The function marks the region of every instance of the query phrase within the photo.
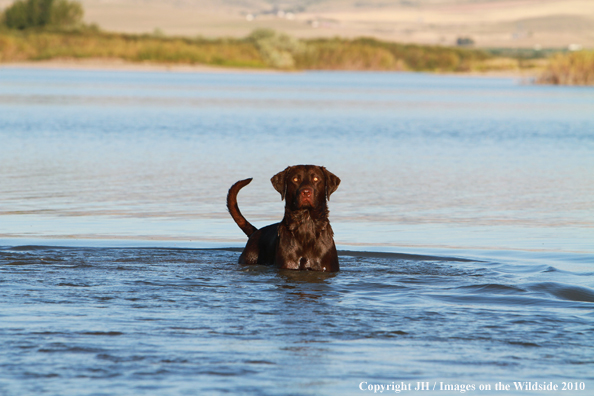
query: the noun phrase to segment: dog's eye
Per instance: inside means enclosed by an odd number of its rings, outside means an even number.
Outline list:
[[[299,178],[298,177],[294,177],[293,180],[294,182],[298,182],[299,180]]]
[[[319,181],[319,179],[316,175],[315,177],[314,175],[313,180],[315,182]]]

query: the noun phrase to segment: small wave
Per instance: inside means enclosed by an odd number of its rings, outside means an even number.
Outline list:
[[[142,361],[146,359],[146,357],[142,356],[135,355],[127,356],[117,356],[106,353],[100,353],[96,355],[96,359],[109,361],[115,363],[122,363],[137,362]]]
[[[462,258],[454,257],[432,256],[426,255],[406,254],[402,253],[380,252],[358,251],[352,251],[340,250],[338,252],[339,256],[352,256],[357,257],[380,258],[387,258],[403,260],[424,261],[439,261],[462,262],[481,262],[478,260],[474,260]]]
[[[397,337],[408,336],[409,334],[410,333],[400,330],[395,330],[393,331],[384,331],[374,332],[366,335],[362,338],[378,339],[387,338],[393,338]]]
[[[63,283],[58,283],[57,286],[68,287],[90,287],[90,285],[89,284],[81,283],[80,284],[67,282],[61,282]]]
[[[61,376],[57,373],[42,373],[26,371],[23,375],[27,378],[34,378],[38,379],[45,378],[57,378]]]
[[[265,360],[245,360],[244,362],[248,364],[267,365],[276,365],[276,363],[274,362],[269,361]]]
[[[84,335],[103,336],[119,336],[124,334],[124,333],[116,331],[110,331],[106,332],[100,331],[97,331],[93,332],[85,332],[79,333]]]
[[[507,343],[511,345],[516,345],[526,347],[541,347],[541,345],[535,343],[523,341],[511,341]]]
[[[566,300],[584,302],[594,302],[594,290],[581,286],[569,285],[553,282],[544,282],[540,283],[536,283],[529,286],[530,291],[545,292],[561,299]]]
[[[456,288],[459,290],[466,291],[470,293],[483,293],[506,294],[510,294],[523,293],[527,291],[519,287],[511,286],[500,284],[480,284],[478,285],[473,285],[463,286]]]
[[[7,266],[26,266],[31,264],[31,262],[29,261],[24,261],[18,260],[16,261],[12,261],[4,263],[3,263],[0,265]]]
[[[468,295],[452,295],[432,294],[431,297],[440,301],[443,301],[451,303],[469,305],[473,306],[482,305],[518,306],[536,306],[559,307],[564,307],[557,302],[549,299],[524,296],[497,296],[476,294]]]
[[[58,249],[62,250],[63,249],[77,249],[73,247],[46,246],[40,245],[21,245],[23,246],[5,247],[0,248],[0,250],[9,251],[14,251],[18,252],[23,251],[27,252],[28,251],[53,250]]]
[[[55,343],[39,349],[38,348],[38,352],[45,353],[59,353],[57,354],[64,353],[100,353],[104,351],[102,348],[93,347],[75,346],[68,345],[61,343]]]

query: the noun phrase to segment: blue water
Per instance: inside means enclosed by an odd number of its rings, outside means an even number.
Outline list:
[[[0,394],[16,395],[327,394],[366,394],[369,386],[412,386],[428,382],[431,394],[492,393],[499,382],[512,388],[506,394],[591,394],[594,384],[594,88],[537,86],[511,79],[390,73],[191,73],[48,70],[0,67],[0,350]],[[257,228],[281,219],[284,205],[268,179],[289,164],[322,164],[343,180],[330,202],[330,216],[340,254],[341,272],[332,275],[282,271],[265,267],[241,267],[235,263],[246,238],[225,211],[226,190],[238,179],[255,178],[239,195],[240,209]],[[516,391],[516,385],[527,382],[558,386],[558,390]]]

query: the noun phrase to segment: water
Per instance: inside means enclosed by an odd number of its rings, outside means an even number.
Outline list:
[[[513,80],[389,73],[211,74],[37,70],[2,68],[0,76],[0,304],[0,394],[15,395],[328,394],[367,394],[367,386],[410,384],[413,392],[418,383],[430,382],[431,394],[492,393],[499,382],[512,388],[505,394],[591,394],[594,384],[594,229],[594,89],[533,86]],[[336,274],[305,273],[235,265],[245,238],[226,212],[224,198],[231,183],[252,176],[255,180],[239,194],[239,206],[249,220],[259,227],[281,219],[283,205],[268,179],[288,165],[300,163],[323,164],[343,180],[330,202],[331,219],[340,253],[341,271]],[[514,382],[558,385],[558,391],[517,391]]]

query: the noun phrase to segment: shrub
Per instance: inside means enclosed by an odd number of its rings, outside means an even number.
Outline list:
[[[294,56],[302,53],[305,49],[305,45],[299,40],[286,34],[281,33],[268,29],[257,29],[248,36],[248,41],[252,41],[258,49],[262,57],[266,64],[274,68],[285,69],[291,69],[295,68],[295,61]]]
[[[306,69],[349,70],[399,70],[404,69],[404,65],[396,60],[390,52],[385,49],[347,40],[332,39],[334,40],[321,40],[314,42],[310,42],[306,51],[296,57],[298,67]]]
[[[29,28],[36,28],[49,26],[66,27],[76,25],[82,21],[83,13],[82,7],[79,2],[64,0],[17,0],[4,11],[3,23],[9,28],[23,30]]]
[[[537,83],[546,84],[575,85],[594,85],[594,51],[580,51],[567,54],[558,54],[552,57],[548,65],[537,80]]]
[[[50,11],[50,25],[62,27],[70,26],[74,26],[81,23],[84,13],[82,6],[79,2],[64,0],[54,0],[53,5]]]

